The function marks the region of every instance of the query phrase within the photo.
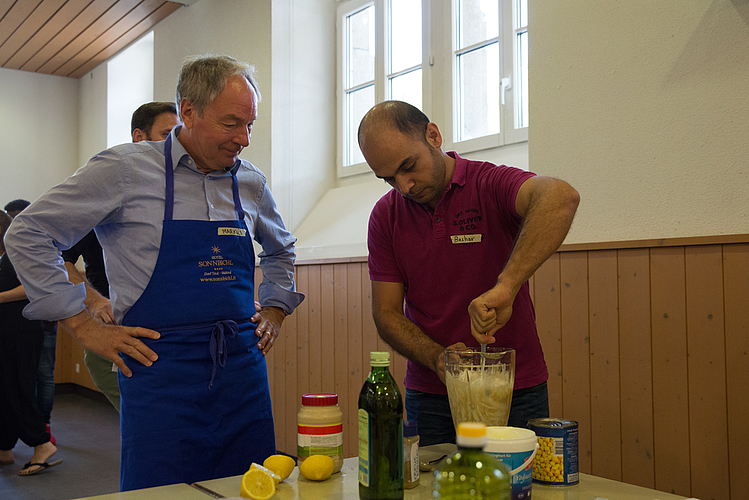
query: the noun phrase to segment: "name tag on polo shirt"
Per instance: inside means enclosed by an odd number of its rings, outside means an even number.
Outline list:
[[[246,229],[237,228],[223,227],[218,227],[218,236],[233,236],[246,237]]]
[[[459,235],[451,236],[452,243],[455,244],[476,243],[481,242],[482,234],[468,234],[464,235]]]

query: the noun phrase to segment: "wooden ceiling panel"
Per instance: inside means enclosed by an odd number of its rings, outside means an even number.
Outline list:
[[[0,0],[0,67],[77,78],[91,70],[146,33],[158,23],[180,7],[182,3],[164,0]]]
[[[49,45],[51,40],[57,35],[87,7],[91,0],[68,0],[63,6],[37,30],[26,37],[27,41],[2,65],[6,68],[15,69],[19,69],[37,54],[41,52],[43,48]],[[4,45],[1,49],[5,49]]]
[[[127,31],[82,65],[77,68],[71,73],[65,76],[79,78],[87,73],[148,32],[150,29],[181,6],[172,2],[162,2],[158,8]]]
[[[85,0],[88,4],[77,16],[66,24],[63,29],[56,34],[54,38],[18,69],[26,71],[36,72],[40,70],[43,65],[49,64],[55,69],[63,65],[67,61],[61,53],[75,39],[83,36],[82,33],[114,5],[112,0]]]

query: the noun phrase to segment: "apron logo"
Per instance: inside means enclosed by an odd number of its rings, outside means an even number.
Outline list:
[[[481,242],[482,238],[482,234],[468,234],[466,235],[461,235],[451,236],[452,243],[455,244],[476,243]]]
[[[245,229],[225,227],[218,227],[218,236],[235,236],[246,237],[246,231]]]

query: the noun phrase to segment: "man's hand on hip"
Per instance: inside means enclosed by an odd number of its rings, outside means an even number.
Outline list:
[[[115,325],[107,325],[94,319],[85,310],[78,314],[60,321],[65,330],[69,332],[82,347],[98,354],[110,360],[128,377],[132,377],[132,373],[118,353],[123,353],[146,366],[150,366],[158,359],[158,355],[137,338],[139,337],[159,339],[160,333],[149,329],[138,327],[127,327]]]

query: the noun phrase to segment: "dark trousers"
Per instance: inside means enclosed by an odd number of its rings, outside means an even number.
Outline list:
[[[25,301],[0,304],[0,450],[11,450],[19,439],[29,446],[34,447],[49,441],[51,436],[46,432],[44,419],[39,409],[36,397],[36,378],[44,336],[44,332],[40,321],[28,321],[20,315]]]
[[[455,443],[456,432],[452,418],[447,395],[431,394],[410,389],[406,389],[406,397],[405,404],[408,421],[416,420],[420,439],[420,446],[444,443]],[[535,418],[549,417],[547,382],[543,383],[533,387],[515,390],[513,394],[508,426],[526,428],[528,420]]]

